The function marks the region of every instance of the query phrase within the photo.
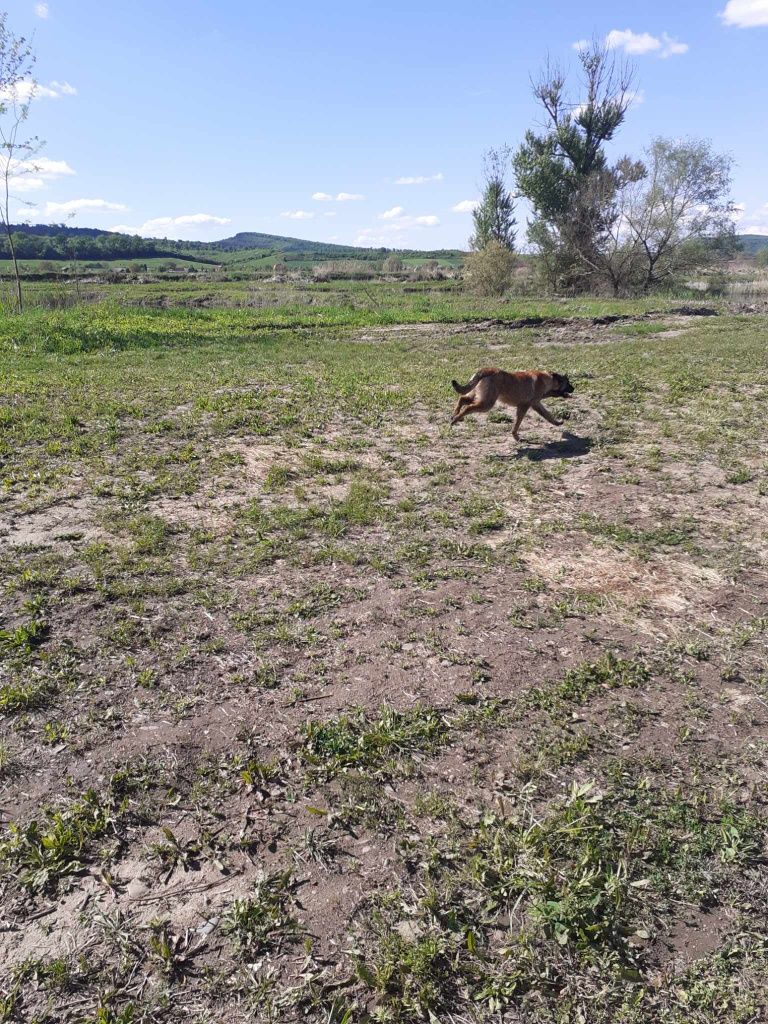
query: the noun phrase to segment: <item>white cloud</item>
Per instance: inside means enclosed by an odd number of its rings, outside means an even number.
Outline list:
[[[47,201],[43,212],[47,216],[53,216],[62,214],[66,215],[78,213],[84,211],[96,212],[105,211],[124,211],[128,209],[127,205],[120,203],[110,202],[103,199],[77,199],[64,202]]]
[[[297,220],[304,220],[313,219],[315,215],[314,213],[298,209],[294,211],[285,211],[281,213],[281,216],[285,218]]]
[[[64,96],[72,96],[77,95],[77,89],[68,82],[51,81],[48,85],[36,82],[31,79],[22,79],[13,86],[0,90],[0,102],[10,102],[22,105],[33,99],[58,99]]]
[[[395,182],[396,185],[415,185],[424,184],[433,181],[442,181],[444,177],[443,172],[438,173],[430,176],[406,176],[398,178]]]
[[[657,50],[660,45],[660,40],[648,33],[637,34],[630,30],[618,30],[614,29],[607,34],[606,45],[610,48],[623,48],[628,54],[639,55]]]
[[[768,26],[768,0],[729,0],[725,7],[720,13],[720,17],[726,25],[745,28]]]
[[[11,169],[15,174],[17,166],[20,169],[27,169],[44,177],[57,177],[67,175],[73,175],[76,173],[64,160],[53,160],[47,157],[35,157],[27,160],[11,161]],[[2,159],[0,157],[0,167]]]
[[[58,91],[60,95],[77,95],[77,89],[68,82],[59,82],[54,80],[49,84],[52,88]]]
[[[161,217],[148,220],[141,225],[137,226],[119,225],[113,226],[110,230],[115,232],[141,235],[151,237],[169,237],[168,228],[174,228],[174,238],[177,231],[183,234],[188,234],[190,229],[203,227],[229,224],[231,219],[203,213],[188,215],[183,215],[175,217]]]
[[[414,226],[435,226],[439,224],[439,219],[434,215],[423,215],[414,217],[405,214],[404,208],[400,206],[396,206],[378,215],[379,219],[389,221],[387,228],[389,230],[401,231]]]
[[[654,36],[647,32],[636,33],[629,29],[622,30],[614,29],[609,32],[605,40],[607,47],[611,49],[623,49],[625,53],[635,56],[648,54],[652,53],[661,58],[665,58],[686,53],[689,48],[688,44],[677,41],[664,32],[658,37]]]
[[[392,239],[390,235],[386,233],[378,233],[372,229],[362,229],[352,243],[354,246],[373,247],[391,247],[392,243]]]
[[[425,215],[413,216],[405,214],[403,207],[397,206],[379,215],[379,219],[385,220],[387,224],[374,228],[362,229],[354,243],[355,245],[392,247],[394,242],[401,246],[403,232],[413,229],[417,230],[437,226],[440,222],[438,217],[434,215]]]
[[[23,193],[37,191],[45,188],[48,183],[45,179],[34,176],[17,178],[12,176],[9,180],[9,188],[14,193]]]
[[[738,232],[744,234],[749,234],[768,235],[768,203],[762,205],[753,211],[747,212],[747,206],[743,203],[734,204],[735,219]]]
[[[689,49],[689,45],[673,39],[664,31],[661,36],[662,48],[659,56],[663,58],[676,55],[681,55],[687,53]]]
[[[43,2],[35,3],[34,11],[35,15],[39,18],[44,20],[49,17],[49,7],[48,3]]]
[[[452,207],[452,212],[461,213],[472,213],[480,204],[480,200],[475,199],[461,201]]]
[[[363,194],[340,192],[335,196],[324,192],[316,192],[312,194],[312,199],[323,202],[333,202],[360,201],[366,198]]]
[[[209,224],[224,225],[231,222],[231,218],[221,217],[203,213],[188,215],[183,215],[172,218],[168,217],[162,218],[158,218],[147,223],[166,223],[181,226],[185,226],[201,224]]]
[[[44,188],[51,182],[62,176],[74,175],[75,171],[64,161],[52,160],[46,157],[34,157],[23,160],[15,159],[10,160],[10,167],[9,186],[12,193],[36,191]],[[8,163],[7,156],[0,153],[0,175],[4,175]]]

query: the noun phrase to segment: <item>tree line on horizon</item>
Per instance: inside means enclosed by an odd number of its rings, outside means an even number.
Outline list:
[[[485,153],[482,197],[473,214],[474,230],[469,241],[468,271],[481,291],[503,292],[514,272],[516,240],[515,203],[526,199],[532,211],[526,234],[543,287],[559,294],[606,293],[616,296],[650,292],[678,281],[682,275],[733,254],[738,250],[731,197],[732,158],[714,151],[709,140],[653,138],[640,160],[624,155],[611,164],[606,149],[623,125],[636,93],[634,67],[616,58],[604,43],[595,40],[578,51],[583,87],[572,96],[564,69],[549,62],[533,85],[533,94],[544,116],[541,130],[529,129],[516,151],[507,146]]]
[[[13,226],[9,236],[0,237],[0,259],[9,259],[14,253],[17,259],[32,260],[83,260],[102,261],[106,260],[163,257],[179,257],[179,252],[173,243],[159,239],[146,239],[139,236],[108,232],[97,232],[85,234],[74,234],[63,231],[47,234],[25,229],[24,225]]]

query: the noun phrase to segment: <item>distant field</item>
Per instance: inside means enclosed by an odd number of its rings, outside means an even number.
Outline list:
[[[768,658],[767,315],[695,316],[678,301],[487,301],[436,286],[413,292],[398,286],[251,287],[250,308],[185,309],[178,303],[206,294],[197,282],[152,290],[173,308],[139,309],[109,303],[0,319],[0,782],[3,787],[0,1021],[108,1024],[211,1022],[633,1024],[747,1024],[768,1015]],[[450,429],[451,382],[486,364],[567,371],[577,388],[571,400],[547,403],[566,421],[560,430],[531,415],[518,445],[503,409]],[[233,282],[218,286],[217,299],[250,294]],[[126,302],[149,293],[127,286]]]
[[[103,260],[67,260],[22,259],[17,262],[23,274],[51,273],[72,274],[85,274],[127,268],[134,270],[145,267],[149,270],[163,269],[174,265],[179,268],[189,268],[206,272],[215,272],[217,263],[228,270],[271,270],[275,264],[285,264],[288,269],[310,268],[330,261],[328,256],[304,256],[300,253],[283,253],[264,250],[236,250],[217,252],[206,252],[206,262],[196,259],[193,253],[159,257],[138,257]],[[418,267],[429,261],[431,257],[427,254],[422,256],[409,256],[402,259],[405,267]],[[0,258],[0,277],[10,278],[13,273],[12,261]],[[440,258],[439,263],[445,267],[459,267],[462,261],[460,255]],[[368,265],[364,260],[361,265]]]
[[[503,300],[479,297],[456,280],[392,281],[331,280],[327,281],[257,280],[246,275],[242,279],[222,280],[217,274],[198,276],[180,275],[145,281],[28,281],[24,287],[25,302],[32,312],[34,308],[48,309],[87,303],[106,307],[105,317],[130,307],[242,309],[261,324],[340,326],[430,321],[450,322],[497,317],[512,319],[523,316],[561,316],[566,309],[580,316],[598,316],[668,308],[690,301],[700,304],[705,298],[701,293],[685,291],[675,298],[653,297],[619,301],[601,297],[588,297],[570,302],[558,299],[531,299],[513,295]],[[11,302],[12,292],[6,281],[5,300]],[[95,320],[102,315],[94,312]]]
[[[23,273],[42,273],[46,272],[66,274],[76,273],[86,275],[91,271],[106,271],[121,268],[136,268],[145,266],[149,269],[156,269],[174,264],[181,268],[191,267],[196,270],[211,271],[215,269],[214,264],[197,261],[190,257],[180,256],[176,257],[138,257],[134,259],[96,260],[19,260],[19,266]],[[0,259],[0,277],[9,278],[13,272],[12,261]]]

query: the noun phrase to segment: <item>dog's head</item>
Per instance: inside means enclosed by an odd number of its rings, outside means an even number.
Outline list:
[[[574,392],[574,387],[571,383],[567,375],[552,373],[553,383],[553,388],[550,394],[554,397],[566,398]]]

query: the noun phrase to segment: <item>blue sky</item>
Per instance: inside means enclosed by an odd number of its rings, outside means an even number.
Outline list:
[[[576,67],[574,42],[594,36],[610,37],[618,53],[630,53],[638,68],[638,99],[614,148],[638,156],[653,135],[706,137],[735,158],[734,200],[744,206],[740,228],[768,233],[768,74],[768,0],[710,0],[633,3],[475,0],[371,3],[356,1],[163,0],[105,3],[101,0],[17,0],[3,4],[13,32],[34,35],[40,90],[30,112],[29,131],[47,140],[38,172],[21,182],[17,218],[136,230],[143,234],[212,240],[246,229],[344,243],[426,248],[464,246],[471,229],[470,204],[477,197],[483,151],[489,146],[516,145],[538,116],[528,81],[548,55]]]

